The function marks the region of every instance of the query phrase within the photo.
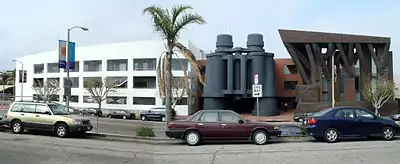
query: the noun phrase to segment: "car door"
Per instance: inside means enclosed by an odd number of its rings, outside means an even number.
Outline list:
[[[331,121],[332,126],[334,126],[339,132],[342,136],[350,137],[353,136],[358,136],[359,134],[358,128],[359,124],[358,123],[358,119],[357,119],[354,111],[353,108],[344,108],[339,110],[338,110],[336,114],[334,115],[335,119]]]
[[[204,113],[200,116],[198,121],[196,127],[204,138],[215,139],[223,138],[224,137],[223,133],[225,133],[221,131],[221,124],[219,121],[219,119],[218,112],[214,111],[209,111],[205,112],[202,112]]]
[[[22,112],[20,113],[21,117],[21,121],[22,121],[24,127],[29,128],[35,128],[37,127],[35,123],[34,123],[36,118],[34,114],[36,106],[35,104],[24,104],[22,108]]]
[[[359,120],[360,125],[359,130],[361,134],[365,136],[370,135],[377,135],[381,134],[381,131],[383,127],[383,124],[379,121],[375,115],[363,109],[355,109],[356,115]]]
[[[37,104],[36,106],[34,116],[35,114],[35,122],[34,122],[38,129],[39,128],[41,130],[46,130],[48,131],[53,130],[53,125],[54,123],[52,117],[53,117],[51,112],[47,105]]]
[[[239,121],[241,118],[234,114],[234,113],[226,111],[222,112],[219,112],[219,117],[221,124],[221,131],[223,136],[222,137],[229,139],[244,139],[249,137],[248,129],[247,128],[245,124],[240,124]]]

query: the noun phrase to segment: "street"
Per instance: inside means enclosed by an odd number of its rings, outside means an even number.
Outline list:
[[[28,164],[85,164],[89,163],[104,164],[116,164],[120,163],[131,164],[151,164],[162,164],[166,163],[177,164],[208,164],[212,163],[217,164],[267,163],[288,164],[296,163],[323,164],[335,164],[339,163],[344,164],[389,164],[400,163],[400,158],[398,158],[398,150],[400,150],[400,140],[388,141],[349,141],[332,144],[316,142],[297,142],[273,141],[267,145],[259,146],[251,144],[240,144],[212,143],[205,145],[190,147],[183,144],[159,145],[152,145],[124,142],[94,140],[85,138],[71,138],[63,139],[50,136],[35,135],[29,134],[15,135],[8,132],[0,132],[0,163]]]

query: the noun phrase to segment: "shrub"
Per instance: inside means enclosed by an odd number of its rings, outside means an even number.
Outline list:
[[[142,126],[140,127],[136,130],[136,134],[137,136],[146,137],[155,137],[155,132],[154,134],[153,128],[146,126]]]

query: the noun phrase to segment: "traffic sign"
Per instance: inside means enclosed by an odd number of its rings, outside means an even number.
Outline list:
[[[258,74],[254,74],[254,84],[259,84]]]
[[[262,85],[257,84],[253,84],[252,87],[252,96],[255,97],[262,97]]]

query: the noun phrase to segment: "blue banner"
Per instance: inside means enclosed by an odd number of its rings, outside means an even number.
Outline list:
[[[59,68],[66,68],[66,55],[67,57],[66,50],[66,41],[62,40],[59,40]],[[73,42],[69,42],[68,50],[69,52],[68,56],[69,60],[69,67],[70,69],[74,69],[75,67],[75,43]]]

